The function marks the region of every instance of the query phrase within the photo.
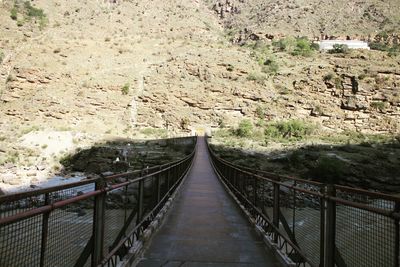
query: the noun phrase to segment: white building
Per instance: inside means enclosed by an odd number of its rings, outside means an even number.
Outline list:
[[[349,49],[365,49],[369,50],[370,48],[367,42],[355,40],[322,40],[324,41],[316,42],[319,44],[320,48],[320,50],[328,50],[333,49],[333,45],[338,44],[347,45]]]

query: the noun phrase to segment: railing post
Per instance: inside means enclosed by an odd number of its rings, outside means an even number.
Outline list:
[[[320,267],[324,266],[325,251],[324,246],[325,248],[325,213],[326,209],[325,204],[325,199],[322,197],[320,197],[320,266],[319,264]],[[320,192],[323,196],[325,193],[325,187],[321,187]]]
[[[232,184],[234,188],[236,188],[237,182],[237,171],[238,170],[234,169],[233,178],[233,184]]]
[[[273,224],[278,230],[279,228],[279,218],[280,192],[280,188],[279,184],[275,183],[274,182],[273,189],[274,198],[273,201]],[[276,232],[274,235],[274,243],[278,243],[278,235]]]
[[[144,190],[144,181],[142,178],[139,182],[138,193],[138,206],[137,221],[136,225],[137,225],[141,222],[143,214],[143,210]]]
[[[156,205],[160,202],[161,198],[161,183],[160,179],[161,177],[161,173],[160,173],[156,175],[156,189],[157,199],[157,203]],[[160,166],[159,170],[160,172],[162,168]]]
[[[254,175],[253,174],[254,180],[254,184],[253,182],[254,190],[254,205],[257,209],[257,201],[258,203],[257,199],[258,201],[257,192],[257,177]]]
[[[400,225],[400,221],[397,217],[395,220],[394,218],[395,228],[395,236],[394,253],[394,257],[395,255],[394,262],[394,267],[400,266]],[[396,202],[395,205],[395,212],[398,213],[400,212],[400,202]]]
[[[324,246],[324,267],[335,267],[335,243],[336,221],[336,203],[330,199],[326,199],[325,220]],[[335,196],[335,189],[333,185],[328,185],[326,188],[326,192],[328,197]]]
[[[45,265],[45,255],[47,247],[48,227],[48,222],[50,214],[50,212],[47,212],[43,214],[42,222],[42,226],[41,245],[40,263],[40,267],[46,266]],[[46,205],[50,204],[49,193],[46,193],[45,196],[45,200],[44,205]]]
[[[172,173],[172,176],[175,176],[176,169],[176,165],[175,167],[171,167],[167,172],[166,174],[166,178],[167,192],[166,190],[167,194],[170,188],[170,178]]]
[[[103,257],[104,234],[105,214],[105,208],[106,192],[103,192],[95,197],[95,201],[93,218],[93,229],[94,243],[92,257],[92,267],[97,266],[101,261]],[[104,178],[103,177],[96,181],[95,186],[95,190],[103,190],[106,186]]]

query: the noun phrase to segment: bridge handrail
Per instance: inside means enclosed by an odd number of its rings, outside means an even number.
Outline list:
[[[347,260],[354,265],[359,259],[351,259],[351,254],[338,244],[345,244],[349,237],[336,230],[336,222],[343,224],[348,220],[360,220],[361,225],[365,215],[370,217],[379,223],[370,229],[371,233],[377,233],[384,242],[392,244],[387,248],[379,248],[370,261],[381,266],[398,266],[399,262],[400,218],[400,197],[390,195],[378,192],[373,192],[361,189],[338,185],[329,185],[317,182],[280,175],[256,170],[234,164],[217,156],[207,141],[213,165],[223,180],[258,224],[262,226],[267,233],[281,249],[285,246],[290,246],[283,252],[292,255],[297,254],[297,265],[312,266],[346,266]],[[319,249],[306,244],[300,244],[297,239],[303,237],[301,231],[307,229],[296,225],[295,215],[305,209],[310,209],[309,214],[320,214],[320,218],[309,215],[319,222]],[[368,242],[376,242],[369,233],[364,237],[357,237],[354,242],[360,245],[368,246]],[[293,215],[283,215],[281,208],[293,211]],[[268,216],[268,209],[272,209],[272,216]],[[287,224],[289,220],[293,220],[292,225]],[[359,240],[366,238],[365,243]]]
[[[27,262],[32,266],[52,266],[59,265],[59,261],[63,260],[68,266],[86,266],[89,260],[91,266],[115,266],[120,262],[158,213],[180,183],[192,164],[196,149],[197,137],[190,137],[193,148],[190,154],[179,160],[145,169],[83,181],[65,185],[2,197],[0,204],[0,225],[0,266],[6,266],[13,265],[17,266]],[[54,248],[47,244],[65,246],[65,254],[54,254]],[[23,242],[28,235],[33,243],[37,243],[38,247],[31,247]],[[62,230],[71,231],[72,236],[65,236],[57,232]],[[75,219],[69,223],[69,218],[75,214],[82,219]],[[123,221],[116,221],[123,213],[125,213]],[[82,241],[86,242],[84,249],[78,244]],[[129,197],[136,199],[134,203],[128,200]],[[59,194],[69,193],[62,196],[60,201]],[[38,200],[40,205],[30,200]],[[104,227],[111,227],[107,232]],[[122,228],[114,228],[120,224]],[[135,194],[129,192],[134,189]],[[69,264],[65,261],[69,257]],[[83,241],[82,236],[87,236]],[[89,184],[90,189],[86,190]]]
[[[230,166],[239,170],[243,170],[249,174],[252,174],[261,179],[264,179],[278,184],[288,188],[294,188],[297,190],[312,194],[318,196],[324,196],[318,193],[302,189],[303,188],[296,187],[280,182],[283,179],[306,184],[322,187],[326,186],[326,184],[320,182],[304,179],[299,178],[285,175],[275,174],[274,173],[261,170],[256,170],[240,165],[235,164],[222,158],[217,156],[210,145],[210,152],[216,156],[219,160]],[[387,200],[389,201],[400,202],[400,196],[392,195],[381,192],[367,190],[359,188],[354,188],[352,187],[334,184],[335,189],[351,193],[363,194],[374,198]]]
[[[217,156],[220,160],[227,164],[231,166],[248,172],[256,175],[263,178],[269,179],[272,181],[279,181],[283,179],[288,180],[294,181],[298,182],[322,187],[327,184],[311,180],[303,179],[291,176],[278,174],[262,170],[253,169],[242,165],[235,164],[229,161]],[[368,190],[335,184],[334,183],[335,188],[348,192],[355,193],[364,194],[369,196],[383,199],[391,201],[400,201],[400,196],[392,195],[381,192],[374,191]],[[210,147],[212,152],[216,155],[211,146]],[[281,185],[288,187],[285,183]]]
[[[99,177],[87,179],[62,185],[49,187],[47,188],[39,189],[23,192],[7,195],[0,196],[0,204],[11,201],[15,201],[20,200],[24,198],[31,197],[44,194],[75,187],[89,184],[94,183],[99,180],[102,179],[110,180],[118,178],[123,178],[129,176],[140,174],[144,171],[149,172],[172,165],[176,164],[185,160],[186,158],[180,159],[175,161],[138,170],[130,171],[117,174],[109,175],[103,177]]]

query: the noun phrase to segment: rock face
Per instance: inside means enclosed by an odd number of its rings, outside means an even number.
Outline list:
[[[177,139],[170,141],[138,141],[133,140],[128,144],[127,142],[105,146],[98,146],[83,150],[63,160],[62,163],[67,169],[67,173],[71,171],[76,172],[81,172],[91,174],[117,173],[125,172],[129,170],[146,169],[144,168],[160,165],[180,159],[184,157],[193,150],[190,143],[183,139]]]
[[[223,19],[229,15],[238,14],[240,11],[238,7],[238,6],[235,5],[235,1],[233,0],[219,0],[213,5],[212,10],[213,10],[218,14],[219,18]],[[244,2],[242,1],[244,0],[240,1],[238,2]]]
[[[285,34],[299,36],[308,36],[319,40],[340,39],[345,40],[350,38],[367,41],[375,39],[385,40],[390,43],[394,43],[398,42],[398,33],[391,34],[391,30],[397,30],[397,26],[400,22],[398,17],[393,15],[392,11],[400,9],[399,1],[393,0],[378,1],[372,0],[368,0],[356,2],[352,1],[340,0],[336,1],[337,5],[333,6],[330,1],[311,0],[307,1],[295,0],[284,1],[280,0],[272,0],[268,1],[260,0],[215,0],[213,1],[207,1],[209,5],[228,28],[244,29],[249,28],[255,33],[261,30],[264,33],[259,36]],[[389,34],[377,35],[376,32],[388,32]]]

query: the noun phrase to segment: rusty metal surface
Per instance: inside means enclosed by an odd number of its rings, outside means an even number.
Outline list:
[[[204,138],[199,138],[194,165],[179,196],[175,201],[174,207],[163,225],[154,237],[139,266],[164,266],[164,264],[172,264],[178,266],[277,266],[275,260],[271,254],[264,249],[263,243],[253,231],[250,225],[236,205],[226,192],[216,176],[210,163]]]

